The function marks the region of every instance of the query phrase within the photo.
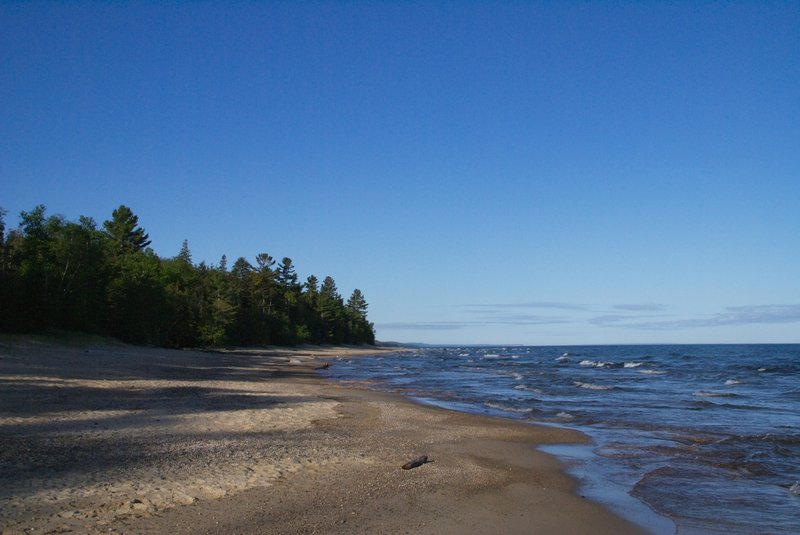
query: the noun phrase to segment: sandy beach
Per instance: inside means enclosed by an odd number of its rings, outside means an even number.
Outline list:
[[[326,359],[376,353],[395,349],[313,347],[216,352],[182,351],[136,347],[98,339],[56,343],[52,339],[5,336],[0,339],[0,532],[6,533],[454,533],[638,533],[642,530],[576,493],[575,481],[564,475],[559,461],[534,449],[537,444],[581,442],[585,437],[567,430],[535,426],[421,406],[397,396],[375,392],[360,384],[337,385],[320,377],[315,370]],[[400,469],[404,463],[425,454],[431,462],[410,470]]]

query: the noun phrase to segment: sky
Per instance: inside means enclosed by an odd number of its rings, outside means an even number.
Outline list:
[[[332,276],[346,299],[356,286],[364,292],[379,340],[449,344],[800,343],[800,2],[134,2],[120,3],[0,2],[0,203],[8,226],[17,225],[19,212],[41,204],[71,220],[85,214],[102,223],[120,203],[132,208],[160,256],[175,256],[186,238],[195,262],[269,254],[293,259],[300,275]]]

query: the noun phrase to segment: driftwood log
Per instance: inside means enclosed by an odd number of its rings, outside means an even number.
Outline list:
[[[409,470],[420,466],[428,462],[428,456],[423,455],[408,462],[402,466],[402,469]]]

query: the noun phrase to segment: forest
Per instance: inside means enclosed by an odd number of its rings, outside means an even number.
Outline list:
[[[122,204],[100,228],[92,218],[81,216],[76,223],[58,215],[47,216],[45,207],[41,205],[20,214],[18,228],[6,229],[5,212],[0,209],[0,331],[32,333],[65,330],[113,336],[130,343],[172,347],[237,346],[315,344],[374,344],[374,327],[367,319],[367,304],[361,291],[356,288],[345,303],[332,276],[325,277],[321,282],[313,275],[300,282],[291,258],[285,257],[279,262],[267,253],[255,255],[255,266],[241,256],[230,267],[224,254],[218,265],[194,264],[186,240],[175,258],[160,258],[150,247],[150,237],[139,225],[138,216]]]

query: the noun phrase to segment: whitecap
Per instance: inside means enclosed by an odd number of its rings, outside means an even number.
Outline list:
[[[724,384],[729,386],[734,385],[736,385],[742,383],[738,380],[732,379],[728,379],[730,380],[726,380]]]
[[[564,411],[557,413],[556,416],[563,419],[572,419],[575,417],[574,416],[566,412],[562,412]]]
[[[662,375],[666,373],[665,371],[653,370],[647,369],[645,370],[641,370],[638,372],[642,374],[655,375]]]
[[[467,357],[471,355],[468,353],[461,353],[457,355],[460,357]]]
[[[586,389],[595,390],[609,390],[612,388],[608,386],[599,385],[591,383],[582,382],[578,381],[574,381],[573,384],[578,387]]]
[[[624,364],[624,368],[635,368],[640,366],[644,363],[638,362],[625,362]]]
[[[555,361],[558,362],[566,362],[570,361],[570,358],[568,356],[564,355],[561,356],[556,358]]]
[[[756,371],[760,372],[764,372],[767,371],[767,368],[760,368]]]
[[[518,373],[513,373],[512,375],[515,380],[517,381],[521,381],[525,378],[524,377],[522,374]]]
[[[483,356],[483,358],[492,359],[500,358],[500,355],[498,354],[487,354]]]
[[[600,368],[613,366],[614,362],[598,361],[594,361],[586,359],[581,361],[578,365],[589,367],[596,367]]]
[[[484,405],[490,408],[508,412],[521,413],[521,414],[533,412],[533,408],[520,408],[512,407],[498,403],[490,402],[485,402]]]

